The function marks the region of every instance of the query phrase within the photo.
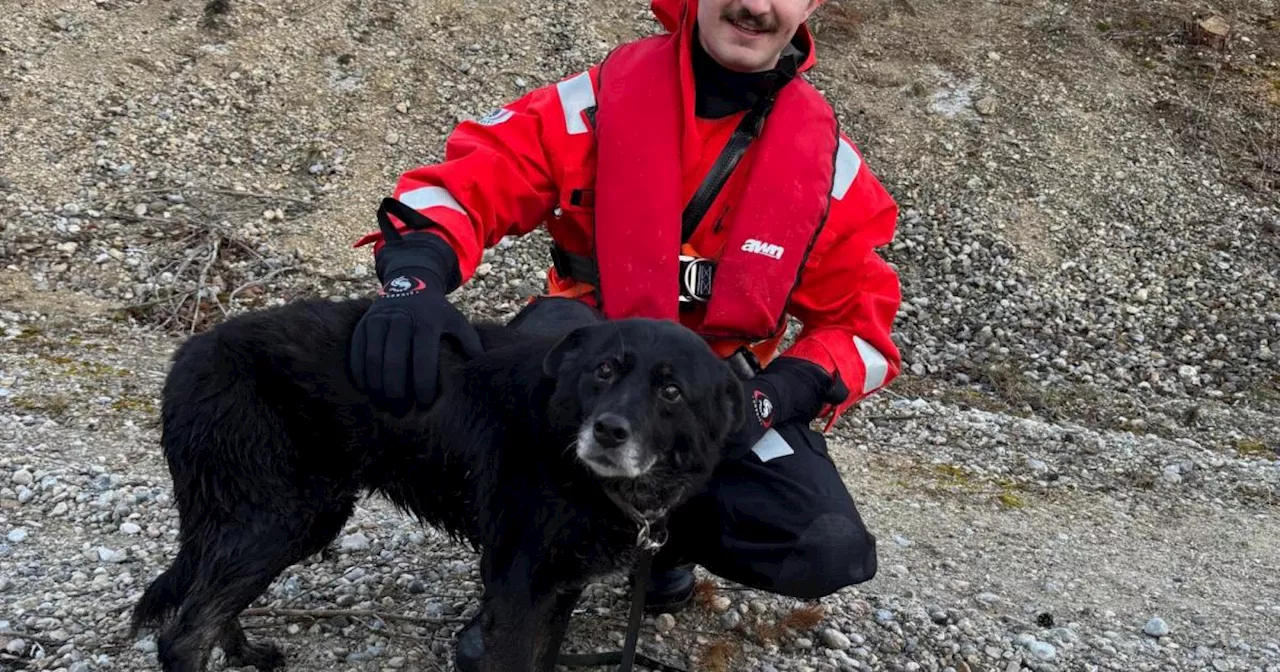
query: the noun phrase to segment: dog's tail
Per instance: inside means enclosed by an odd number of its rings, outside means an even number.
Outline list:
[[[163,624],[178,608],[186,596],[193,576],[197,568],[198,558],[194,548],[184,545],[171,565],[149,585],[133,610],[130,629],[130,637],[135,637],[143,627]]]

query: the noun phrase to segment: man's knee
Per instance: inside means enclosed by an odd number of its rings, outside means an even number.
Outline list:
[[[803,599],[814,599],[831,594],[843,588],[869,581],[876,575],[878,566],[875,537],[857,520],[842,513],[825,513],[815,518],[810,526],[799,536],[793,550],[782,564],[774,581],[773,592]]]

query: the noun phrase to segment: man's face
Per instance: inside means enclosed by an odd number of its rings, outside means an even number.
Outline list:
[[[699,0],[697,19],[700,40],[703,47],[715,60],[728,69],[741,72],[752,72],[768,70],[774,67],[782,50],[819,4],[820,0]]]

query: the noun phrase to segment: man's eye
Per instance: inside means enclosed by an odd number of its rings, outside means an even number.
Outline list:
[[[615,366],[610,362],[607,361],[600,363],[596,370],[596,375],[599,380],[610,380],[615,374]]]
[[[673,384],[665,385],[660,391],[660,394],[663,399],[668,402],[676,402],[682,399],[683,395],[682,390],[677,386]]]

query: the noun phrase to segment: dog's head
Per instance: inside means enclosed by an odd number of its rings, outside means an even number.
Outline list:
[[[581,327],[559,341],[544,357],[543,371],[557,380],[548,413],[557,429],[576,431],[575,457],[601,478],[627,481],[666,481],[675,488],[708,476],[719,459],[726,438],[744,419],[743,387],[727,363],[717,357],[707,344],[691,330],[673,322],[645,319],[624,319]]]

